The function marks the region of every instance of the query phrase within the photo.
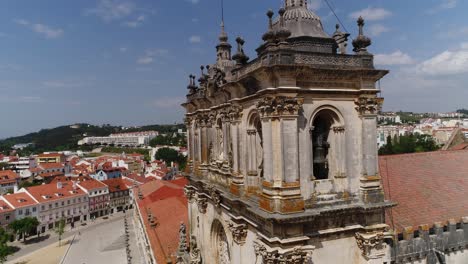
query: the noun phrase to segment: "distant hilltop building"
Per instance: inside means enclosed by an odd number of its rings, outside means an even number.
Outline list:
[[[144,131],[142,132],[135,132],[112,134],[107,137],[86,137],[78,142],[78,145],[110,145],[128,147],[148,146],[151,140],[160,134],[156,131]]]
[[[275,19],[273,11],[268,11],[267,31],[263,35],[264,42],[256,49],[258,57],[250,61],[244,51],[244,40],[238,37],[235,54],[231,57],[231,48],[223,24],[217,47],[217,61],[213,64],[201,67],[201,75],[198,79],[191,74],[185,104],[189,154],[188,175],[189,183],[185,190],[189,203],[189,242],[182,231],[177,263],[232,263],[236,264],[273,263],[393,263],[392,244],[384,242],[392,237],[386,233],[385,210],[395,205],[384,197],[378,166],[376,141],[377,137],[377,116],[383,102],[376,85],[389,71],[374,68],[373,55],[367,51],[372,42],[364,33],[364,19],[358,19],[359,34],[353,41],[353,54],[347,53],[348,35],[337,26],[332,37],[323,30],[320,18],[307,8],[307,0],[286,0]]]

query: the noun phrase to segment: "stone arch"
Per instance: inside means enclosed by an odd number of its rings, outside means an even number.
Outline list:
[[[263,136],[262,125],[261,121],[260,116],[257,111],[254,110],[249,113],[247,121],[247,149],[246,154],[247,163],[246,161],[248,175],[252,176],[256,176],[263,177]]]
[[[213,256],[214,256],[214,263],[225,264],[231,264],[231,250],[230,245],[227,234],[223,225],[219,220],[215,219],[213,222],[211,230],[211,238],[212,248],[214,252]]]
[[[345,172],[346,155],[345,154],[345,124],[344,119],[339,110],[332,106],[326,105],[315,110],[310,119],[310,140],[312,149],[311,152],[311,163],[312,165],[311,172],[314,178],[318,180],[331,179],[344,176]]]

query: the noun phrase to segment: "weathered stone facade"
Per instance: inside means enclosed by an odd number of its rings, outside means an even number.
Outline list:
[[[366,50],[372,41],[363,35],[364,20],[358,19],[360,34],[353,40],[354,54],[346,54],[348,34],[337,31],[331,38],[324,32],[319,18],[307,9],[307,0],[286,0],[277,20],[273,20],[273,11],[268,11],[269,24],[267,32],[263,36],[264,43],[257,49],[257,58],[250,61],[243,50],[244,40],[237,38],[237,53],[231,57],[231,48],[223,26],[217,49],[217,63],[201,67],[202,72],[197,84],[194,75],[190,76],[187,99],[185,103],[189,153],[188,176],[190,183],[185,189],[189,202],[190,244],[196,246],[191,249],[192,263],[389,263],[396,260],[394,240],[385,223],[385,209],[395,204],[385,201],[378,172],[376,138],[376,118],[383,101],[375,84],[389,71],[374,69],[373,56]]]

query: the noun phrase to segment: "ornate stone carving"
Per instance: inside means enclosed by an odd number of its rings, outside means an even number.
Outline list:
[[[298,115],[300,109],[302,108],[303,100],[302,98],[287,97],[281,96],[274,97],[266,97],[257,102],[257,108],[263,117],[268,116],[296,115]]]
[[[241,119],[243,114],[242,112],[243,110],[242,106],[238,105],[233,105],[229,107],[228,112],[228,116],[230,119],[230,121],[237,121]]]
[[[385,254],[383,251],[384,247],[384,236],[383,232],[376,232],[364,233],[356,232],[355,236],[357,244],[361,251],[362,255],[367,259],[378,258]]]
[[[201,264],[202,262],[201,253],[197,246],[196,238],[193,236],[191,237],[190,246],[190,264]]]
[[[312,252],[310,249],[306,249],[300,246],[296,247],[292,250],[283,252],[276,251],[278,250],[272,251],[267,250],[265,246],[258,241],[254,241],[254,250],[257,258],[259,257],[263,258],[261,263],[268,264],[298,264],[311,263]]]
[[[184,255],[188,252],[187,237],[186,231],[186,227],[184,223],[182,223],[180,224],[179,233],[179,244],[177,256],[182,256]]]
[[[197,204],[199,212],[203,214],[206,213],[207,205],[207,198],[203,197],[200,197],[200,195],[198,195],[197,200]]]
[[[247,224],[243,223],[241,224],[237,224],[232,222],[228,224],[228,227],[232,234],[234,241],[238,244],[243,245],[245,242],[247,235]]]
[[[336,133],[343,133],[345,131],[345,127],[343,126],[335,126],[337,127],[333,127],[333,131]]]
[[[211,199],[216,207],[219,207],[221,202],[221,197],[217,190],[215,186],[211,185],[210,184],[207,188],[207,190],[211,198]]]
[[[195,195],[195,191],[192,189],[188,188],[188,187],[187,185],[184,189],[184,193],[189,202],[192,203],[194,200]]]
[[[380,111],[383,100],[382,98],[371,98],[361,97],[355,100],[356,109],[361,115],[366,114],[375,114],[379,111]]]

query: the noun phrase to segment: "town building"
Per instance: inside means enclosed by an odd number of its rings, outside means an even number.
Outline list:
[[[124,180],[120,178],[110,179],[102,181],[107,187],[108,185],[110,200],[110,213],[112,214],[116,212],[119,212],[123,210],[127,210],[131,204],[130,203],[130,192],[129,188],[133,185],[128,186]]]
[[[79,141],[77,145],[110,145],[128,147],[133,147],[148,146],[151,140],[157,136],[159,132],[153,131],[148,131],[144,132],[125,133],[117,134],[112,134],[107,137],[87,137]]]
[[[39,212],[39,205],[37,201],[28,193],[20,190],[19,192],[13,194],[9,194],[1,196],[0,195],[0,199],[7,203],[10,208],[14,209],[14,217],[17,221],[26,217],[34,217],[38,218]]]
[[[95,218],[103,216],[109,214],[110,204],[109,190],[108,186],[101,182],[90,177],[77,177],[77,186],[83,190],[87,194],[89,203],[89,212],[90,218]]]
[[[57,226],[62,219],[72,226],[74,226],[75,222],[86,221],[88,218],[88,198],[86,193],[77,186],[77,182],[67,177],[56,177],[52,183],[22,189],[19,191],[29,194],[38,204],[39,212],[37,217],[40,223],[38,230],[42,233]]]
[[[36,159],[33,157],[18,157],[17,159],[11,160],[7,163],[9,164],[11,169],[15,171],[16,173],[20,173],[25,170],[32,168],[34,168],[37,166]]]
[[[15,220],[15,213],[13,207],[3,200],[0,199],[0,226],[5,229],[7,228],[9,224]]]
[[[364,33],[364,19],[358,18],[359,33],[353,41],[354,52],[350,55],[346,50],[348,34],[341,31],[338,26],[331,37],[324,31],[319,17],[307,8],[307,0],[286,0],[277,17],[273,19],[274,13],[268,10],[267,31],[263,36],[264,43],[256,49],[258,57],[250,61],[243,49],[244,40],[237,37],[237,53],[232,56],[227,34],[222,27],[217,48],[217,62],[207,67],[201,67],[202,73],[197,84],[191,75],[185,104],[189,154],[187,195],[188,201],[190,242],[181,239],[178,263],[351,263],[391,263],[391,256],[387,253],[390,246],[384,243],[384,235],[388,226],[385,222],[385,210],[395,204],[384,198],[377,161],[377,115],[383,102],[376,83],[389,72],[374,68],[373,55],[367,49],[372,42]]]
[[[46,163],[62,163],[66,161],[66,158],[64,154],[60,153],[42,153],[44,154],[40,154],[35,158],[37,159],[37,163],[41,164]]]
[[[4,194],[9,192],[12,193],[17,190],[20,180],[20,176],[19,178],[18,174],[11,170],[0,170],[0,194]]]

